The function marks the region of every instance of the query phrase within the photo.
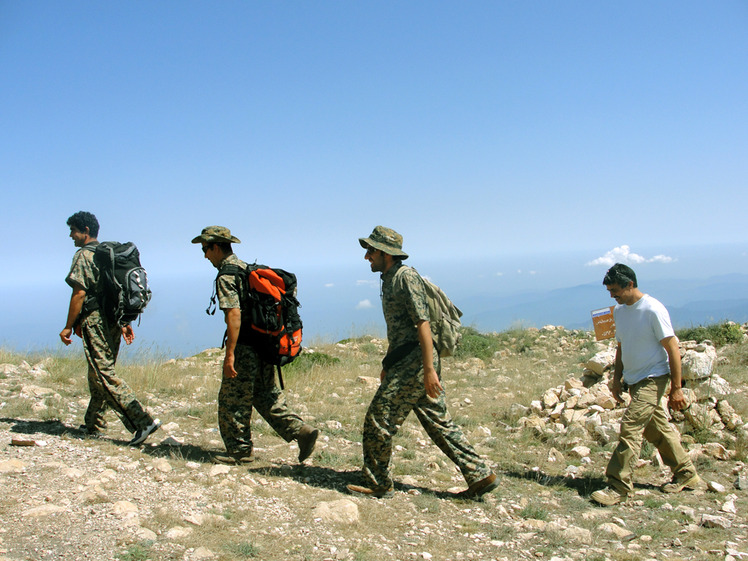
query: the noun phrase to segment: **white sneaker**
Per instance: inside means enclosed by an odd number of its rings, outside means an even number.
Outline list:
[[[130,446],[135,446],[142,443],[147,439],[149,435],[158,429],[161,425],[160,419],[155,419],[149,426],[144,429],[138,430],[134,435],[132,439],[129,443]]]

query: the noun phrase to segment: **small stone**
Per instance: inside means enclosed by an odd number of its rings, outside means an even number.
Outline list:
[[[736,514],[737,512],[736,505],[735,507],[734,499],[730,499],[723,504],[720,510],[723,512],[730,514]]]
[[[705,514],[702,514],[700,525],[709,528],[719,528],[726,529],[732,527],[732,522],[725,517]]]
[[[168,473],[172,471],[172,467],[168,461],[164,458],[159,458],[154,461],[152,465],[157,470],[163,473]]]
[[[180,526],[176,526],[169,529],[165,534],[165,538],[172,540],[178,540],[184,538],[188,536],[192,533],[192,529],[187,527]]]
[[[356,524],[359,520],[359,514],[358,505],[349,499],[341,499],[339,500],[319,503],[313,510],[313,517],[324,521],[347,524]]]
[[[612,535],[620,539],[628,538],[626,537],[633,535],[631,531],[616,524],[612,523],[604,523],[597,526],[597,530],[604,533]]]
[[[575,447],[570,451],[571,455],[580,458],[585,458],[589,456],[591,452],[589,447],[579,445]]]
[[[0,473],[21,473],[26,470],[26,465],[21,461],[14,458],[9,460],[0,462]]]
[[[61,506],[53,505],[45,505],[37,507],[28,510],[22,513],[22,517],[40,517],[47,516],[61,512],[65,512],[67,510]]]
[[[217,477],[215,476],[226,474],[230,472],[230,466],[226,465],[213,465],[209,472],[209,477]]]
[[[192,561],[211,559],[215,557],[215,554],[209,549],[203,546],[200,546],[194,551],[191,557]]]

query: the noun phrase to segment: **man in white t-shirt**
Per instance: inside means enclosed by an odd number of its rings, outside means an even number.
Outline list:
[[[618,446],[613,453],[606,470],[608,488],[592,493],[591,498],[600,505],[609,506],[625,501],[633,491],[633,468],[639,457],[643,437],[655,445],[665,463],[673,473],[672,481],[662,487],[663,492],[676,493],[686,488],[694,489],[701,481],[692,462],[682,446],[679,433],[669,421],[668,414],[661,405],[661,399],[669,388],[669,406],[675,410],[682,410],[687,404],[682,391],[680,350],[666,308],[657,300],[639,291],[634,271],[626,265],[616,263],[606,274],[603,283],[618,305],[613,310],[618,344],[613,377],[609,385],[615,399],[622,403],[621,392],[626,386],[632,398],[622,419]]]

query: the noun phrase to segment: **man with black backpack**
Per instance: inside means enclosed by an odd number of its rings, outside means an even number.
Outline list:
[[[103,273],[95,261],[94,256],[98,242],[99,223],[95,216],[88,212],[80,211],[69,217],[67,223],[75,246],[79,248],[74,257],[66,282],[72,289],[66,325],[59,335],[65,345],[71,345],[73,332],[81,337],[88,364],[88,380],[91,396],[82,427],[89,435],[98,436],[106,426],[104,414],[109,406],[116,412],[127,429],[134,434],[129,444],[135,446],[145,441],[151,433],[160,427],[160,421],[152,417],[142,406],[126,382],[115,374],[115,368],[121,336],[129,346],[134,338],[134,332],[130,323],[122,325],[108,314],[104,302]]]
[[[348,490],[353,493],[380,498],[391,497],[394,492],[394,483],[391,472],[392,439],[412,409],[432,440],[460,469],[469,487],[458,495],[465,498],[478,498],[499,486],[497,477],[475,451],[447,411],[445,395],[441,382],[441,364],[432,334],[431,313],[424,280],[415,270],[401,263],[409,257],[402,249],[402,236],[390,228],[377,226],[368,238],[359,238],[360,245],[366,250],[365,259],[369,261],[372,272],[381,273],[382,306],[387,327],[388,351],[382,363],[381,383],[368,408],[363,427],[363,474],[367,482],[367,486],[347,485]]]
[[[200,244],[204,255],[219,272],[215,282],[215,294],[227,326],[224,343],[225,353],[222,370],[222,380],[218,398],[218,411],[219,429],[227,452],[213,457],[215,461],[228,464],[244,464],[254,461],[250,422],[253,406],[277,433],[288,442],[297,440],[299,448],[299,462],[306,460],[313,453],[319,431],[307,424],[287,407],[284,395],[275,383],[275,367],[293,358],[270,360],[273,355],[280,357],[277,337],[275,348],[269,348],[272,338],[255,336],[252,329],[262,312],[260,303],[263,297],[250,285],[250,273],[261,270],[270,274],[281,273],[290,281],[293,276],[281,271],[246,264],[233,253],[232,243],[241,243],[226,227],[208,226],[191,243]],[[288,345],[299,350],[301,324],[290,329],[280,307],[278,311],[279,330],[289,327],[293,341]]]

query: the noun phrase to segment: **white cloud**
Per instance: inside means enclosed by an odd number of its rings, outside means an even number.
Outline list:
[[[585,265],[590,266],[602,265],[609,267],[616,263],[633,264],[658,262],[659,263],[669,263],[675,261],[674,258],[664,255],[658,255],[648,258],[631,251],[629,245],[622,245],[607,252],[602,256],[590,261]]]
[[[356,283],[357,286],[378,286],[379,282],[378,280],[357,280]]]
[[[323,286],[326,288],[333,288],[335,286],[334,283],[327,283]]]
[[[356,309],[368,309],[373,308],[373,305],[369,299],[365,299],[361,301],[356,305]]]

